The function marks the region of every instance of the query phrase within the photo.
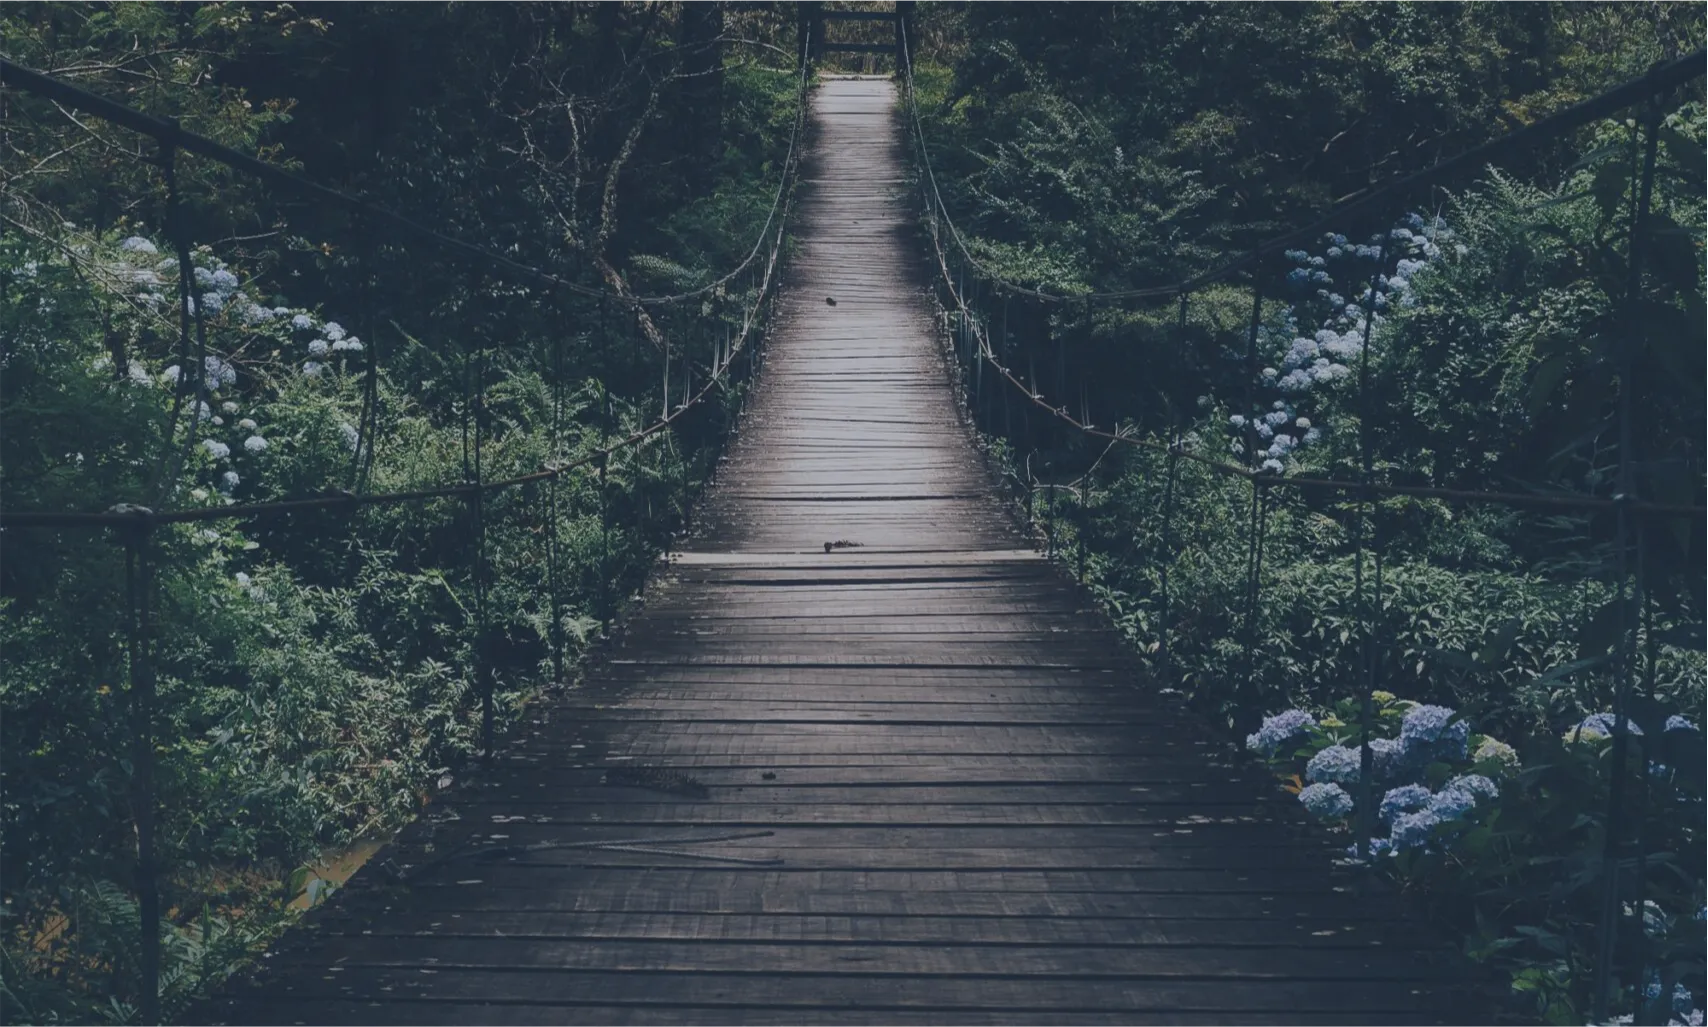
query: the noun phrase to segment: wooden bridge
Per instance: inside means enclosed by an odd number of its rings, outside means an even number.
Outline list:
[[[1010,521],[957,409],[930,300],[920,289],[892,84],[873,79],[829,79],[814,95],[814,137],[790,273],[757,398],[697,519],[698,535],[657,577],[625,640],[574,692],[539,704],[490,770],[459,784],[271,954],[257,979],[202,1012],[227,1023],[1341,1023],[1486,1021],[1455,955],[1368,877],[1334,865],[1340,851],[1258,767],[1132,672],[1120,641],[1082,594]]]

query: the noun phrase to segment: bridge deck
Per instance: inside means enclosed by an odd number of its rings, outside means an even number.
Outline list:
[[[912,251],[889,82],[833,79],[815,94],[816,143],[790,277],[756,403],[701,514],[699,538],[658,582],[625,643],[582,690],[537,707],[493,771],[457,787],[389,851],[403,883],[372,867],[276,951],[254,989],[231,996],[213,1011],[228,1022],[485,1023],[1025,1023],[1430,1022],[1468,1018],[1454,964],[1385,894],[1332,867],[1333,848],[1266,779],[1130,674],[1118,639],[1069,582],[1030,549],[1006,518],[955,409]],[[497,857],[478,848],[566,844]],[[862,544],[826,554],[825,541]]]

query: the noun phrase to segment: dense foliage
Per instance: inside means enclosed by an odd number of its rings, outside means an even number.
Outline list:
[[[784,12],[667,5],[303,5],[14,4],[0,14],[0,54],[332,185],[447,235],[613,295],[609,301],[547,288],[179,151],[166,169],[151,141],[20,92],[7,93],[0,165],[0,485],[7,510],[100,511],[122,502],[175,511],[351,491],[397,493],[482,477],[490,481],[577,459],[657,417],[722,356],[753,296],[754,276],[740,276],[686,305],[638,308],[625,297],[704,286],[746,258],[773,204],[797,106],[791,20]],[[157,698],[154,795],[136,795],[127,653],[126,558],[118,536],[81,529],[9,528],[0,539],[0,748],[4,777],[0,1017],[9,1022],[128,1020],[138,1015],[135,803],[154,802],[165,913],[163,1003],[171,1016],[279,924],[286,902],[318,899],[320,854],[386,832],[451,781],[479,745],[481,669],[492,675],[500,723],[597,641],[682,518],[737,400],[727,392],[671,429],[595,468],[470,501],[461,497],[159,527],[145,549]]]
[[[1626,452],[1632,493],[1654,502],[1701,506],[1704,481],[1704,113],[1701,80],[1647,108],[1541,143],[1478,175],[1331,231],[1252,272],[1263,293],[1255,314],[1250,284],[1211,284],[1179,305],[1073,298],[1177,281],[1239,255],[1268,235],[1314,222],[1337,202],[1582,100],[1703,45],[1702,12],[1679,5],[1184,4],[922,7],[915,80],[918,112],[955,234],[940,226],[973,312],[950,320],[969,358],[980,336],[1050,407],[1157,442],[1177,433],[1190,456],[1245,466],[1263,476],[1357,479],[1368,447],[1375,481],[1467,491],[1612,496]],[[1635,687],[1618,849],[1623,865],[1613,1011],[1655,1022],[1700,1022],[1703,994],[1704,537],[1700,518],[1637,519],[1624,537],[1612,512],[1401,495],[1379,500],[1364,514],[1337,491],[1253,485],[1193,460],[1084,437],[976,364],[967,365],[968,403],[1059,553],[1084,560],[1089,583],[1163,681],[1266,757],[1311,812],[1351,833],[1368,814],[1377,868],[1427,901],[1464,936],[1466,952],[1510,975],[1519,1013],[1571,1024],[1590,1018],[1607,844],[1613,699],[1623,679]],[[1633,293],[1631,226],[1646,139],[1658,141],[1651,214],[1642,227],[1640,287]],[[1381,809],[1362,810],[1353,786],[1365,743],[1376,758]],[[1408,731],[1454,732],[1453,753],[1407,748]],[[1368,680],[1379,693],[1372,737],[1357,729]],[[1642,590],[1621,600],[1619,538]],[[1621,394],[1633,398],[1622,437]]]

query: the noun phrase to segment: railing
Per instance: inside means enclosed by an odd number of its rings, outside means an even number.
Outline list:
[[[538,485],[528,511],[543,522],[553,683],[565,683],[567,662],[559,525],[560,484],[573,475],[591,476],[596,485],[601,529],[599,618],[608,634],[616,610],[611,563],[612,506],[607,475],[619,455],[639,452],[699,410],[733,397],[744,401],[762,358],[759,344],[778,278],[802,149],[807,108],[808,66],[796,69],[795,118],[769,210],[744,260],[706,285],[674,294],[637,295],[596,288],[444,233],[73,85],[0,59],[0,84],[152,139],[167,195],[166,224],[177,259],[176,325],[179,368],[193,372],[223,358],[208,351],[208,301],[198,301],[195,264],[176,173],[179,153],[196,155],[305,201],[346,212],[362,233],[439,252],[476,279],[527,287],[543,298],[562,293],[598,302],[598,334],[606,351],[624,332],[612,319],[651,322],[650,339],[664,341],[663,409],[653,421],[614,438],[613,396],[600,384],[597,444],[578,458],[565,457],[566,369],[559,337],[541,374],[552,382],[549,458],[533,472],[489,478],[485,459],[491,419],[486,406],[496,348],[489,329],[462,348],[463,480],[403,491],[367,492],[379,427],[380,351],[371,325],[362,365],[362,407],[351,446],[349,489],[271,501],[158,509],[159,502],[173,497],[179,472],[199,440],[211,392],[206,375],[179,371],[166,436],[169,451],[159,454],[152,496],[99,511],[2,510],[0,528],[8,532],[37,529],[111,531],[124,553],[131,782],[143,1021],[159,1023],[162,920],[157,847],[155,618],[157,531],[168,525],[277,519],[313,512],[349,512],[451,499],[466,503],[472,540],[469,569],[474,620],[473,675],[479,686],[480,759],[490,762],[496,749],[493,639],[488,604],[492,572],[488,541],[489,504],[496,495]],[[651,311],[684,310],[676,325],[699,336],[671,342]]]
[[[1183,461],[1250,487],[1244,519],[1243,608],[1228,618],[1240,627],[1241,672],[1222,700],[1255,725],[1256,659],[1268,516],[1282,492],[1321,504],[1342,499],[1353,556],[1352,600],[1362,652],[1357,727],[1356,855],[1368,865],[1376,809],[1375,728],[1378,667],[1382,666],[1384,524],[1375,505],[1386,496],[1436,500],[1455,506],[1495,504],[1518,509],[1612,515],[1617,624],[1610,778],[1592,983],[1594,1022],[1606,1022],[1618,969],[1643,971],[1645,859],[1631,823],[1628,792],[1640,796],[1648,778],[1629,769],[1636,731],[1638,609],[1646,616],[1643,537],[1669,523],[1700,524],[1708,510],[1699,504],[1655,501],[1639,496],[1633,472],[1632,403],[1642,401],[1632,382],[1632,344],[1618,347],[1618,474],[1608,495],[1553,491],[1499,491],[1394,482],[1377,473],[1369,358],[1383,279],[1399,260],[1386,230],[1366,268],[1355,375],[1358,462],[1351,479],[1288,473],[1279,459],[1262,464],[1258,429],[1266,411],[1257,401],[1266,300],[1282,295],[1278,256],[1348,225],[1401,214],[1408,198],[1611,115],[1641,105],[1643,115],[1633,123],[1628,275],[1624,316],[1629,326],[1637,319],[1658,145],[1656,101],[1705,73],[1703,51],[1656,67],[1649,74],[1481,146],[1341,204],[1311,225],[1261,241],[1233,260],[1183,280],[1117,291],[1051,292],[1004,278],[972,252],[940,191],[915,90],[913,58],[904,23],[900,72],[937,290],[962,370],[968,408],[978,427],[1011,448],[1016,497],[1054,555],[1061,532],[1074,527],[1076,575],[1086,580],[1088,513],[1099,467],[1118,449],[1153,452],[1161,456],[1162,495],[1149,536],[1162,538],[1154,601],[1160,611],[1150,635],[1156,680],[1171,689],[1178,683],[1172,646],[1178,633],[1169,571],[1178,554],[1177,502]],[[1250,313],[1236,370],[1221,376],[1206,373],[1191,391],[1214,395],[1218,384],[1236,390],[1230,408],[1244,409],[1241,465],[1206,454],[1188,444],[1185,420],[1177,404],[1163,438],[1149,437],[1136,426],[1104,428],[1044,391],[1035,365],[1025,372],[1008,365],[1014,310],[1041,335],[1021,342],[1034,355],[1048,339],[1046,312],[1052,309],[1089,327],[1094,309],[1176,303],[1172,340],[1184,353],[1196,339],[1188,321],[1192,299],[1212,285],[1244,282],[1250,290]],[[1033,472],[1042,434],[1053,425],[1056,436],[1086,443],[1082,474],[1068,480],[1042,481]],[[1066,374],[1058,363],[1057,388],[1065,387]],[[1621,964],[1620,944],[1632,951]]]

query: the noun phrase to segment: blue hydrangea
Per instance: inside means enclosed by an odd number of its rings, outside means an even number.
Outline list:
[[[1462,720],[1454,720],[1455,711],[1446,707],[1431,705],[1420,705],[1408,711],[1403,719],[1400,740],[1411,757],[1423,763],[1446,759],[1464,759],[1468,750],[1469,724]]]
[[[1266,718],[1257,732],[1247,736],[1246,743],[1248,749],[1258,752],[1267,757],[1272,757],[1285,744],[1296,739],[1317,724],[1315,718],[1304,710],[1290,709]]]
[[[1416,812],[1399,815],[1394,821],[1390,837],[1391,843],[1396,850],[1414,849],[1426,844],[1432,839],[1434,829],[1443,822],[1437,813],[1427,808]]]
[[[1574,733],[1582,739],[1610,738],[1614,735],[1618,720],[1613,713],[1596,713],[1588,716],[1575,728]],[[1642,736],[1644,732],[1635,722],[1627,718],[1626,727],[1629,733],[1634,736]]]
[[[1297,286],[1308,284],[1311,280],[1311,272],[1304,268],[1295,268],[1288,273],[1287,280],[1289,284]]]
[[[1284,256],[1289,260],[1295,263],[1304,263],[1308,262],[1309,256],[1304,250],[1293,249],[1284,252]]]
[[[1699,726],[1682,715],[1675,714],[1669,717],[1665,724],[1664,731],[1668,732],[1677,731],[1699,732]]]
[[[311,329],[313,326],[313,319],[306,314],[299,313],[292,317],[291,328],[301,330]]]
[[[1271,457],[1261,461],[1260,470],[1276,474],[1281,474],[1284,470],[1284,464],[1278,459]]]
[[[1383,822],[1392,823],[1399,815],[1412,812],[1426,807],[1433,794],[1428,787],[1418,784],[1405,784],[1390,790],[1383,796],[1377,813]]]
[[[1499,789],[1495,782],[1481,774],[1466,774],[1454,778],[1445,785],[1443,790],[1459,790],[1467,792],[1475,800],[1492,800],[1499,797]]]
[[[215,460],[222,460],[228,458],[230,454],[230,449],[226,444],[212,439],[206,439],[201,442],[203,447]]]
[[[1336,783],[1315,783],[1307,786],[1299,792],[1299,800],[1309,812],[1316,816],[1329,819],[1343,818],[1352,811],[1354,804],[1352,798]]]
[[[252,453],[260,453],[265,451],[269,445],[266,439],[257,435],[253,435],[245,440],[244,445],[245,450]]]
[[[1360,774],[1361,752],[1342,745],[1331,745],[1317,752],[1309,761],[1306,768],[1306,781],[1345,784],[1355,782]]]
[[[120,250],[129,253],[139,253],[145,255],[156,255],[158,250],[155,244],[145,238],[138,236],[132,236],[120,242]]]
[[[212,390],[235,383],[237,375],[234,367],[217,356],[211,355],[204,358],[204,370],[207,387]]]
[[[1460,819],[1476,806],[1476,798],[1469,791],[1450,789],[1443,789],[1432,797],[1425,811],[1432,814],[1442,822]]]
[[[1394,739],[1375,738],[1368,743],[1372,753],[1373,768],[1377,781],[1393,780],[1402,777],[1410,762],[1411,754],[1402,741]]]
[[[1369,855],[1373,858],[1391,854],[1394,850],[1389,838],[1369,838],[1368,845]],[[1354,860],[1359,859],[1358,846],[1354,843],[1348,847],[1347,852],[1348,857]]]
[[[229,491],[234,488],[240,483],[240,479],[238,475],[235,471],[225,471],[221,477],[221,485],[222,489]]]

